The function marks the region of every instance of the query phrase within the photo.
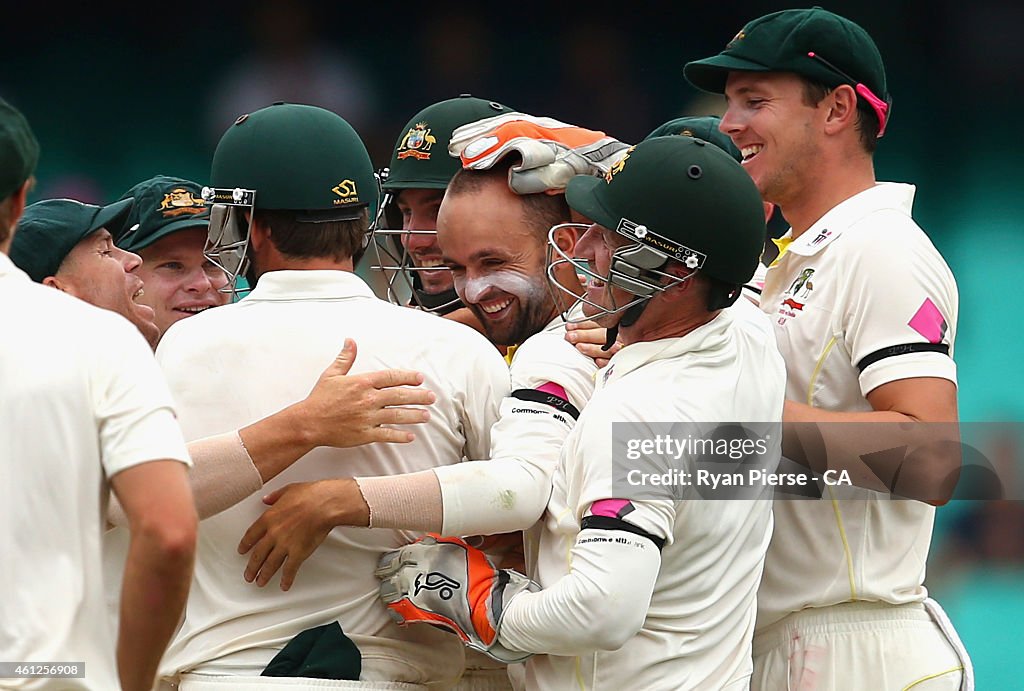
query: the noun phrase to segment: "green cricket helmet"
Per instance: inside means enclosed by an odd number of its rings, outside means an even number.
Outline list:
[[[206,253],[209,259],[228,273],[230,287],[248,270],[247,251],[251,228],[251,211],[256,210],[290,211],[300,222],[319,223],[360,219],[364,213],[374,219],[380,195],[378,182],[364,144],[350,124],[333,112],[311,105],[276,103],[263,109],[241,116],[226,130],[216,149],[211,167],[210,186],[203,189],[202,195],[207,204],[212,204]],[[370,241],[368,232],[364,246]]]
[[[741,153],[729,137],[719,130],[720,116],[710,115],[708,116],[688,116],[676,118],[661,125],[649,134],[645,139],[651,139],[656,137],[678,135],[702,139],[718,147],[740,162],[742,158]]]
[[[408,189],[445,190],[451,179],[461,167],[460,158],[449,155],[448,146],[454,131],[460,126],[514,110],[499,103],[464,94],[456,98],[445,100],[426,107],[409,120],[395,143],[388,168],[382,170],[384,196],[382,218],[378,218],[375,234],[375,247],[378,262],[370,268],[385,272],[389,300],[396,304],[407,304],[410,298],[422,309],[444,315],[462,306],[453,287],[432,294],[425,291],[419,272],[439,267],[418,267],[406,249],[406,241],[413,235],[436,236],[436,230],[405,228],[397,200],[402,191]]]
[[[716,280],[724,289],[720,299],[713,298],[707,309],[712,310],[731,305],[755,270],[763,245],[765,226],[761,197],[748,174],[728,153],[704,140],[683,136],[667,136],[648,139],[635,146],[604,178],[577,176],[570,181],[565,196],[571,208],[630,241],[614,251],[608,275],[599,275],[583,260],[568,256],[554,242],[554,231],[550,235],[548,276],[553,277],[553,267],[566,262],[572,263],[577,272],[623,289],[635,297],[627,303],[607,308],[588,302],[602,314],[623,313],[621,324],[627,326],[636,321],[647,302],[657,294],[699,272]],[[682,277],[665,272],[667,262],[676,261],[693,271]],[[557,281],[550,280],[552,287],[567,292]]]

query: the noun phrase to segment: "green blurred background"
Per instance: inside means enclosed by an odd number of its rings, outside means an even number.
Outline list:
[[[113,201],[134,183],[162,172],[204,182],[215,142],[238,115],[278,100],[323,104],[349,119],[363,135],[376,164],[383,165],[403,123],[424,105],[465,92],[607,132],[625,141],[637,141],[658,124],[678,115],[714,113],[722,104],[689,88],[680,72],[685,61],[718,52],[749,18],[794,5],[759,2],[619,4],[603,15],[596,4],[460,5],[439,3],[356,4],[265,0],[258,2],[178,6],[91,2],[69,14],[46,2],[5,7],[0,94],[26,113],[43,147],[34,200],[62,195],[99,203]],[[866,0],[823,5],[862,24],[875,37],[886,63],[894,104],[891,125],[875,159],[879,179],[913,182],[918,186],[915,215],[951,266],[960,287],[960,310],[956,346],[962,420],[1024,420],[1021,307],[1013,307],[1017,270],[1024,265],[1019,132],[1022,109],[1020,38],[1024,5],[997,1]],[[960,629],[978,668],[979,689],[1024,689],[1015,661],[1024,651],[1024,518],[1020,502],[954,503],[940,511],[927,582]],[[1013,435],[983,451],[1015,473],[1021,468],[1021,445]]]

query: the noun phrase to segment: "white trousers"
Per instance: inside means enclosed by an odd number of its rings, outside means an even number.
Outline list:
[[[416,684],[397,682],[376,682],[284,677],[253,677],[192,674],[183,674],[178,685],[178,691],[299,691],[305,689],[315,690],[392,691],[426,691],[428,687]]]
[[[941,608],[930,600],[927,607],[921,603],[894,605],[883,603],[857,602],[805,610],[791,615],[754,635],[751,691],[973,691],[973,673],[967,653],[948,620],[937,621]]]

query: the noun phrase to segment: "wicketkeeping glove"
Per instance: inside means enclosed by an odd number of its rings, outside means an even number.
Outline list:
[[[544,117],[537,117],[521,113],[507,113],[461,126],[455,130],[449,144],[449,154],[460,157],[464,168],[474,170],[487,170],[509,153],[518,153],[523,161],[510,169],[509,183],[511,190],[520,195],[563,190],[571,178],[577,175],[604,175],[616,163],[624,157],[629,145],[598,131],[589,130]]]
[[[507,649],[498,643],[498,634],[505,608],[514,597],[524,591],[538,592],[540,586],[516,571],[496,569],[483,552],[470,546],[463,539],[430,534],[411,544],[386,553],[381,558],[375,575],[382,580],[380,594],[392,617],[398,624],[427,623],[450,630],[460,636],[466,645],[502,662],[516,662],[527,658],[531,654]]]

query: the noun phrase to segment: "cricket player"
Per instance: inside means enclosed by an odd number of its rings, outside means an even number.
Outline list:
[[[23,669],[5,669],[3,688],[147,691],[153,687],[157,666],[184,606],[191,578],[197,520],[187,479],[188,456],[172,410],[171,399],[148,346],[136,328],[121,317],[34,282],[7,257],[40,151],[26,121],[14,108],[0,100],[0,303],[4,316],[4,335],[0,344],[0,475],[9,491],[0,510],[0,533],[5,549],[0,578],[0,647],[7,666],[20,661]],[[67,272],[29,262],[37,281],[59,274],[62,285],[120,304],[131,299],[121,261],[104,226],[131,204],[105,210],[68,201],[62,208],[72,220],[82,221],[74,232],[58,232],[52,242],[66,254],[57,264],[75,263]],[[104,605],[100,546],[108,489],[112,489],[123,505],[131,536],[124,573],[119,632],[111,631]]]
[[[201,187],[196,183],[183,179],[160,175],[138,183],[123,195],[122,199],[132,198],[135,202],[122,230],[115,239],[117,246],[140,256],[142,263],[137,272],[145,287],[140,302],[154,309],[154,322],[162,335],[176,322],[210,308],[226,304],[230,299],[226,287],[226,275],[203,255],[209,221],[209,209],[201,196]]]
[[[436,396],[429,419],[403,451],[383,445],[344,450],[317,448],[266,485],[271,493],[287,483],[355,474],[415,472],[466,458],[485,458],[499,402],[508,392],[508,370],[491,345],[480,335],[462,325],[383,302],[351,270],[367,245],[378,193],[369,158],[356,132],[339,116],[311,105],[277,104],[242,116],[226,131],[214,155],[207,201],[212,201],[210,256],[233,278],[246,273],[254,289],[240,302],[204,312],[175,325],[156,352],[180,409],[180,421],[188,439],[234,430],[303,398],[346,336],[360,343],[360,358],[353,369],[416,366]],[[184,690],[254,684],[277,653],[299,634],[336,621],[359,652],[360,670],[355,676],[273,682],[291,688],[433,688],[453,684],[464,666],[461,644],[442,631],[413,632],[397,628],[376,601],[373,570],[380,553],[406,543],[412,535],[392,530],[345,529],[332,531],[289,589],[260,591],[240,577],[247,559],[236,552],[239,538],[265,508],[260,496],[251,496],[201,524],[195,581],[184,622],[162,665],[163,675]],[[395,339],[395,334],[416,334],[412,341]]]
[[[11,260],[35,281],[59,290],[96,306],[119,314],[133,323],[151,346],[155,346],[160,336],[153,309],[141,302],[145,286],[138,273],[142,258],[115,246],[112,236],[119,232],[133,205],[133,200],[124,200],[102,207],[67,199],[52,199],[34,203],[26,208],[11,246]]]
[[[872,155],[890,120],[891,104],[883,62],[875,43],[862,27],[824,9],[779,11],[750,21],[718,55],[686,64],[685,77],[699,89],[725,94],[729,106],[720,126],[743,153],[743,165],[766,201],[777,204],[793,227],[778,243],[782,252],[767,271],[760,307],[770,316],[788,370],[786,423],[817,423],[831,463],[851,473],[863,487],[838,498],[830,486],[820,500],[775,501],[776,529],[759,592],[753,688],[765,691],[792,688],[843,689],[971,688],[970,661],[950,623],[922,586],[935,508],[951,494],[948,477],[955,477],[960,458],[942,454],[922,458],[921,465],[903,471],[914,483],[888,484],[888,488],[923,501],[893,500],[879,479],[901,473],[865,467],[861,455],[893,446],[864,447],[865,438],[885,438],[903,423],[956,423],[956,368],[952,358],[958,307],[957,287],[948,266],[912,217],[913,185],[876,182]],[[853,441],[837,437],[850,423],[874,423]]]
[[[252,553],[245,575],[263,585],[283,565],[282,584],[290,583],[301,564],[326,533],[338,524],[440,531],[452,534],[492,534],[526,530],[535,524],[545,508],[550,491],[550,477],[563,442],[593,390],[596,365],[564,340],[565,326],[547,286],[545,263],[548,229],[571,220],[563,194],[518,195],[509,188],[509,170],[516,160],[511,158],[483,171],[459,170],[447,188],[438,218],[438,240],[458,294],[495,345],[514,346],[510,367],[513,391],[501,404],[500,417],[491,432],[491,460],[439,466],[416,474],[338,479],[291,485],[267,498],[274,505],[247,531],[239,549]],[[507,678],[501,686],[494,673],[471,656],[459,689],[508,689]],[[571,253],[577,238],[577,228],[565,227],[556,232],[564,249]],[[569,289],[579,290],[579,281],[573,268],[562,266],[557,275]]]
[[[384,182],[383,218],[373,236],[377,262],[374,268],[385,272],[388,298],[397,304],[411,304],[420,308],[467,324],[482,332],[482,327],[455,292],[450,271],[442,263],[442,256],[436,240],[437,214],[448,183],[461,166],[458,158],[449,155],[448,148],[453,133],[458,127],[512,110],[499,103],[462,94],[458,97],[432,104],[414,115],[402,130],[394,146]]]
[[[755,593],[771,531],[771,504],[764,499],[723,501],[635,499],[613,484],[612,422],[631,422],[642,428],[657,420],[714,423],[726,421],[780,421],[786,375],[766,320],[735,319],[729,309],[754,269],[763,239],[763,209],[755,188],[738,164],[715,146],[687,137],[659,137],[638,144],[604,179],[580,175],[569,183],[566,200],[574,210],[596,221],[576,245],[576,258],[552,248],[562,260],[589,277],[583,301],[583,314],[618,332],[625,345],[598,376],[596,390],[562,449],[541,531],[537,575],[542,591],[515,572],[493,570],[480,554],[457,538],[430,538],[386,556],[381,562],[382,595],[398,618],[408,622],[429,621],[449,624],[472,646],[509,660],[536,653],[527,663],[527,689],[746,689],[751,672],[750,645],[754,622]],[[748,395],[736,396],[737,381],[758,380]],[[415,585],[430,582],[445,579],[450,593]]]

